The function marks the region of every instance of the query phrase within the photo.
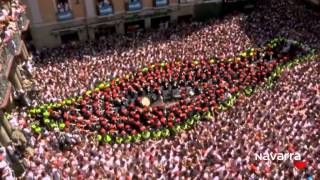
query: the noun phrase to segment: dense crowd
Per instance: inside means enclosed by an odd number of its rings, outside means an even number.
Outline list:
[[[201,60],[211,57],[213,55],[223,58],[236,55],[234,54],[249,47],[249,40],[240,29],[239,22],[243,17],[241,16],[231,16],[226,19],[219,21],[213,21],[209,23],[199,23],[185,24],[170,28],[164,31],[159,31],[147,33],[137,37],[128,37],[119,35],[99,42],[93,42],[89,45],[77,45],[78,47],[72,46],[45,51],[42,51],[40,60],[36,61],[37,65],[36,79],[39,79],[45,74],[51,78],[44,79],[45,83],[37,83],[39,100],[48,101],[57,101],[69,97],[82,94],[87,89],[94,87],[92,83],[105,82],[115,77],[152,63],[158,63],[161,61],[188,60],[192,60],[196,59]],[[233,31],[233,33],[228,34],[229,38],[234,40],[223,42],[218,39],[229,31]],[[78,79],[71,78],[77,74]],[[236,46],[241,43],[243,46]],[[74,49],[81,49],[75,52]],[[62,55],[57,57],[58,53]]]
[[[195,177],[206,179],[243,178],[253,178],[263,176],[267,178],[275,177],[279,179],[310,176],[319,177],[319,142],[318,126],[319,122],[319,72],[315,69],[319,68],[319,61],[309,62],[297,66],[293,71],[286,71],[284,75],[279,81],[274,90],[270,91],[263,90],[259,91],[250,98],[240,98],[232,109],[222,112],[216,112],[213,121],[200,123],[189,131],[168,139],[144,141],[140,143],[130,143],[107,145],[100,145],[90,137],[89,131],[66,133],[73,147],[66,151],[60,151],[59,133],[45,131],[43,137],[31,137],[31,144],[37,147],[34,154],[25,159],[25,163],[28,170],[26,177],[65,177],[72,176],[80,179],[87,178],[97,179],[102,178],[130,177],[135,178],[160,178]],[[306,170],[299,170],[293,167],[292,161],[278,162],[261,162],[254,159],[256,153],[262,153],[274,150],[276,152],[297,151],[310,162]]]
[[[307,61],[290,70],[286,70],[272,90],[260,89],[249,98],[240,96],[232,108],[221,112],[214,110],[212,121],[198,123],[193,128],[178,135],[156,140],[152,139],[135,143],[109,144],[100,145],[94,138],[94,132],[77,127],[71,132],[61,132],[56,127],[53,132],[43,128],[41,134],[33,133],[29,126],[33,120],[29,118],[25,109],[13,113],[12,125],[22,128],[30,146],[23,159],[26,170],[24,177],[28,179],[51,179],[74,177],[80,179],[126,178],[130,179],[137,178],[142,179],[153,178],[172,179],[176,178],[223,179],[255,179],[259,177],[280,179],[311,178],[320,178],[320,145],[319,141],[320,99],[320,60],[317,56],[311,61]],[[271,0],[269,1],[259,1],[255,10],[249,14],[234,14],[218,20],[201,23],[196,22],[174,26],[164,30],[148,32],[135,37],[115,36],[100,41],[84,44],[68,45],[52,50],[44,50],[34,54],[37,98],[31,103],[35,106],[40,105],[44,102],[60,101],[66,98],[81,95],[88,89],[92,89],[101,82],[105,82],[149,64],[173,61],[207,60],[215,56],[221,58],[231,57],[250,47],[259,47],[265,42],[279,35],[292,39],[299,40],[319,51],[320,45],[320,34],[316,32],[320,24],[319,14],[308,9],[295,0],[283,1]],[[255,154],[270,152],[298,152],[308,163],[304,169],[296,169],[292,161],[260,161],[255,159]]]

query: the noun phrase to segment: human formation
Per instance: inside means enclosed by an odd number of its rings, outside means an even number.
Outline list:
[[[231,15],[219,20],[202,23],[197,22],[181,24],[165,29],[148,32],[135,37],[109,37],[104,40],[83,44],[65,45],[56,49],[38,51],[33,54],[35,61],[33,72],[35,76],[35,98],[32,103],[33,107],[65,101],[65,109],[53,108],[47,113],[41,112],[39,116],[30,118],[28,115],[29,109],[23,108],[12,113],[11,122],[14,126],[21,128],[28,139],[27,146],[32,147],[24,154],[20,154],[26,168],[25,179],[47,178],[108,179],[118,178],[139,179],[157,178],[168,179],[180,178],[219,179],[242,179],[269,178],[282,179],[309,178],[318,179],[320,166],[319,157],[319,75],[319,35],[316,31],[319,25],[319,14],[296,1],[258,1],[256,9],[248,15],[240,13]],[[270,90],[258,85],[250,98],[240,94],[229,109],[220,110],[216,108],[208,107],[211,112],[210,121],[199,121],[186,131],[180,131],[176,135],[163,138],[150,138],[144,141],[137,141],[133,138],[132,142],[128,142],[126,138],[118,143],[108,128],[101,126],[105,120],[97,118],[100,113],[99,108],[95,109],[94,104],[98,101],[98,108],[107,101],[96,97],[110,96],[119,97],[120,101],[114,100],[107,105],[119,107],[108,110],[117,116],[127,110],[128,116],[134,119],[146,113],[136,113],[145,110],[139,98],[148,95],[148,87],[139,91],[139,87],[148,86],[149,81],[140,82],[140,78],[149,78],[146,74],[166,72],[175,66],[175,62],[181,62],[175,67],[187,67],[195,62],[200,64],[192,68],[186,68],[188,73],[193,69],[211,67],[210,60],[215,57],[214,67],[229,69],[234,62],[222,63],[218,60],[239,56],[240,52],[253,48],[257,50],[267,41],[278,36],[298,40],[316,49],[316,56],[302,61],[291,69],[285,68],[281,77],[277,79]],[[298,152],[309,164],[303,169],[297,169],[292,161],[258,161],[254,158],[256,153],[268,153],[271,152]],[[217,85],[229,87],[212,96],[200,97],[204,101],[222,103],[228,100],[231,82],[227,81],[230,71],[227,70],[220,74],[226,77],[222,80],[219,74]],[[161,106],[155,112],[161,112],[169,117],[170,108],[174,109],[179,97],[171,97],[167,99],[165,94],[155,94],[162,98],[153,100],[150,95],[151,108]],[[125,90],[120,86],[112,86],[112,80],[137,70],[138,87],[130,83],[132,88]],[[183,121],[180,115],[188,114],[188,100],[192,101],[202,90],[193,84],[182,84],[181,89],[192,87],[191,91],[185,91],[185,96],[195,95],[180,101],[187,107],[180,112],[173,114]],[[115,134],[122,134],[126,137],[135,131],[142,132],[135,123],[127,129],[125,124],[113,128]],[[124,101],[122,92],[132,92],[132,98],[128,98],[128,109],[121,108]],[[146,130],[157,129],[158,120],[143,124]],[[109,140],[105,135],[111,133],[111,143],[100,143],[98,134],[102,135],[102,141]],[[202,82],[201,72],[197,84],[209,86],[214,82]],[[154,80],[154,86],[150,85],[151,94],[155,93],[158,82]],[[169,118],[162,123],[160,117],[160,128],[169,126]],[[105,93],[110,87],[119,87],[120,91]],[[49,127],[56,114],[58,118],[56,122],[64,122]],[[130,114],[130,99],[133,99],[134,113]],[[106,84],[95,91],[96,87],[105,82],[111,82],[110,86]],[[151,115],[162,116],[147,108]],[[40,133],[36,131],[40,120],[41,124]],[[153,71],[148,65],[158,65]],[[167,113],[162,110],[163,105],[168,107]],[[147,72],[141,72],[145,66],[149,68]],[[184,76],[186,83],[189,77],[187,72]],[[285,60],[281,58],[275,58],[276,62]],[[184,97],[183,91],[176,94]],[[84,96],[80,100],[71,98]],[[204,79],[209,78],[206,71]],[[168,87],[175,85],[168,82]],[[200,95],[206,93],[204,88]],[[254,77],[249,83],[255,82]],[[161,67],[161,63],[168,67]],[[251,61],[239,61],[247,63]]]
[[[212,109],[231,106],[236,98],[242,91],[247,95],[251,95],[254,88],[264,82],[273,83],[273,79],[280,74],[282,66],[288,65],[293,66],[294,61],[303,58],[311,50],[297,42],[276,38],[270,42],[261,50],[250,49],[244,52],[240,56],[221,60],[213,58],[209,60],[182,62],[178,61],[170,63],[151,64],[146,67],[130,73],[122,77],[113,79],[109,82],[100,84],[93,90],[89,90],[79,97],[68,98],[61,102],[45,104],[30,110],[30,116],[36,120],[32,127],[37,133],[41,133],[41,126],[46,125],[50,129],[58,128],[69,131],[75,128],[81,128],[96,132],[99,141],[111,142],[113,138],[118,143],[142,139],[166,137],[182,129],[186,129],[201,119],[212,119]],[[144,104],[143,97],[151,102]]]

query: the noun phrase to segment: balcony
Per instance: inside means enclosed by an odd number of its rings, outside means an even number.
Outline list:
[[[141,4],[140,0],[132,0],[134,1],[129,1],[127,4],[127,11],[136,11],[141,9],[142,8],[142,4]]]
[[[154,6],[157,7],[161,7],[169,5],[168,4],[168,0],[154,0]]]
[[[71,11],[69,10],[67,11],[63,11],[57,12],[57,17],[59,21],[63,21],[72,19],[73,17],[73,15]]]
[[[111,4],[101,3],[100,3],[97,8],[98,8],[98,12],[99,16],[105,16],[113,13],[113,8]]]

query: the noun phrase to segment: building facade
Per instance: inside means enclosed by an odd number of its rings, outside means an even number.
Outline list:
[[[11,140],[12,134],[15,130],[10,124],[5,116],[5,112],[9,112],[12,108],[14,104],[14,101],[19,99],[21,100],[26,98],[25,90],[24,77],[25,71],[21,69],[21,64],[29,59],[28,51],[24,42],[21,37],[24,32],[27,31],[30,22],[27,18],[26,13],[20,12],[18,16],[16,21],[12,21],[7,19],[8,26],[3,28],[2,31],[7,33],[5,38],[1,39],[0,58],[0,122],[0,142],[2,146],[6,146]],[[2,11],[6,11],[11,12],[16,6],[12,7],[11,1],[1,4]],[[10,28],[11,25],[16,28]]]
[[[195,12],[202,12],[201,8],[210,6],[213,8],[204,10],[207,15],[219,15],[224,0],[24,0],[28,7],[28,16],[31,21],[31,29],[32,41],[37,48],[44,47],[54,47],[66,42],[74,40],[84,41],[97,39],[100,37],[114,32],[122,34],[135,32],[150,28],[155,28],[165,26],[170,22],[182,21],[196,16]]]

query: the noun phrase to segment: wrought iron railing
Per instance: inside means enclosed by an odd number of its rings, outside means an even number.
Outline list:
[[[168,4],[168,0],[154,0],[154,6],[157,7],[167,6]]]
[[[100,4],[97,6],[98,10],[98,14],[101,16],[105,16],[113,13],[113,8],[111,4],[102,3],[104,4]]]
[[[6,47],[7,51],[13,55],[15,55],[17,52],[19,48],[21,43],[21,39],[20,32],[16,32],[13,36],[11,40],[12,41],[7,42]]]
[[[179,0],[180,5],[181,4],[185,4],[190,3],[195,1],[193,0]]]
[[[69,11],[59,12],[57,12],[57,17],[59,21],[63,21],[72,19],[73,18],[73,14],[72,14],[71,10],[67,10]]]
[[[22,42],[20,34],[20,32],[18,32],[14,34],[11,40],[5,43],[1,48],[0,57],[1,57],[0,64],[2,64],[2,66],[6,66],[8,61],[13,57],[10,56],[16,56],[14,55],[18,52],[21,42]]]
[[[9,82],[5,77],[5,76],[1,74],[0,77],[0,104],[2,104],[2,102],[5,98],[7,91],[7,90],[9,86]]]
[[[11,58],[9,57],[13,55],[9,53],[8,52],[8,51],[6,47],[3,47],[1,50],[0,55],[0,59],[1,57],[0,62],[1,67],[0,70],[0,74],[4,74],[4,73],[6,70],[8,66],[8,60]]]

